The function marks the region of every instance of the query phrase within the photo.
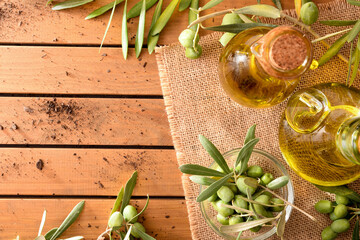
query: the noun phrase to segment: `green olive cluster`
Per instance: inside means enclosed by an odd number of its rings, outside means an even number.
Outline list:
[[[336,202],[332,202],[328,200],[322,200],[318,201],[315,205],[315,209],[320,213],[329,214],[330,219],[333,221],[332,224],[324,229],[321,234],[322,240],[331,240],[335,239],[338,235],[340,233],[346,232],[350,227],[349,217],[354,216],[350,212],[352,208],[348,206],[351,202],[347,197],[336,195]]]
[[[305,1],[305,2],[302,6],[300,12],[300,17],[303,23],[310,26],[311,25],[317,21],[319,14],[319,10],[315,3],[310,1]]]
[[[218,222],[223,225],[232,225],[247,221],[255,220],[261,218],[270,218],[274,217],[273,212],[279,212],[283,210],[285,205],[283,200],[280,199],[273,196],[270,192],[266,191],[259,187],[254,187],[247,185],[245,179],[250,178],[255,179],[258,183],[271,189],[277,189],[286,185],[288,181],[282,181],[279,185],[271,173],[264,173],[263,169],[260,166],[254,165],[253,166],[249,166],[245,173],[238,176],[236,183],[230,183],[221,187],[217,192],[207,199],[212,205],[214,209],[218,212],[217,217]],[[258,232],[262,227],[262,225],[249,229],[254,232]],[[236,207],[236,210],[226,207],[227,204]],[[257,203],[251,202],[247,196],[251,196],[252,200]],[[217,170],[222,171],[219,167]]]
[[[110,217],[108,223],[108,227],[111,228],[119,228],[123,226],[125,220],[126,224],[126,225],[131,224],[137,229],[143,232],[146,232],[144,227],[141,223],[137,222],[138,218],[138,214],[137,209],[133,206],[131,205],[127,205],[124,209],[122,214],[118,211],[114,212]],[[136,238],[137,238],[141,237],[132,229],[131,231],[131,235]],[[125,232],[120,232],[120,233],[123,239],[125,236]]]
[[[202,47],[198,44],[199,40],[199,37],[193,29],[184,29],[186,30],[182,31],[178,39],[182,46],[185,47],[186,51],[185,52],[186,57],[190,59],[196,59],[200,57],[202,53]]]

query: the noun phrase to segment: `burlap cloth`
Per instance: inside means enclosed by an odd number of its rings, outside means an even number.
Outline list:
[[[229,99],[219,84],[217,68],[219,55],[223,49],[218,41],[220,33],[214,33],[201,38],[200,43],[203,47],[203,56],[196,60],[190,60],[185,57],[183,47],[176,43],[169,46],[156,49],[162,88],[171,131],[179,165],[191,163],[207,166],[213,161],[198,142],[198,135],[202,134],[206,136],[223,152],[242,146],[243,140],[247,129],[256,122],[257,126],[256,136],[261,139],[257,147],[274,155],[285,164],[279,149],[278,138],[278,127],[280,116],[286,105],[286,101],[276,106],[266,109],[252,109],[243,107]],[[317,213],[314,209],[314,204],[321,199],[332,198],[329,194],[323,193],[288,169],[291,175],[295,190],[295,204],[321,221],[319,227],[302,214],[294,209],[286,227],[285,239],[300,239],[304,240],[315,239],[321,239],[320,234],[322,229],[330,223],[328,216]],[[205,222],[201,214],[199,204],[194,200],[199,192],[199,186],[191,182],[185,174],[182,179],[186,200],[192,235],[192,239],[220,239]],[[306,73],[299,84],[298,89],[325,82],[340,82],[345,83],[348,66],[341,60],[336,57],[324,66]],[[360,8],[348,4],[341,0],[319,5],[320,13],[320,20],[331,19],[360,19]],[[342,29],[339,27],[328,27],[318,24],[312,26],[319,34],[323,35]],[[326,49],[318,42],[315,46],[315,57],[317,60]],[[350,230],[348,233],[339,235],[338,239],[351,239]],[[351,185],[355,189],[360,190],[360,180]],[[273,23],[282,24],[288,23],[283,20],[272,20]],[[355,81],[354,86],[359,87],[360,81],[359,76]],[[294,11],[290,10],[288,14],[295,16]],[[348,52],[344,52],[348,57]],[[275,235],[272,239],[276,239]]]

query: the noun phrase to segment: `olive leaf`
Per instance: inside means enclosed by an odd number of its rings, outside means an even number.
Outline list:
[[[330,26],[348,26],[353,25],[358,21],[354,20],[326,20],[322,21],[318,21],[322,24]]]
[[[189,177],[192,182],[196,183],[201,185],[208,186],[215,182],[217,180],[212,178],[201,176],[193,175]],[[235,184],[228,183],[223,184],[227,186],[233,185]]]
[[[46,240],[50,240],[51,238],[57,230],[59,228],[54,228],[50,230],[44,235],[44,236]]]
[[[282,11],[282,7],[281,2],[280,0],[272,0],[272,1],[279,10]]]
[[[350,50],[350,54],[348,66],[348,70],[346,82],[346,85],[348,85],[350,78],[351,70],[351,66],[353,63],[355,59],[353,55],[354,55],[353,52],[353,45],[354,45],[352,41],[351,43]]]
[[[47,214],[46,210],[44,210],[42,218],[39,229],[38,234],[38,236],[40,236],[42,232],[45,222],[46,218],[46,214]]]
[[[91,2],[95,0],[68,0],[57,4],[52,7],[52,10],[60,10],[72,8],[80,6]]]
[[[245,137],[244,144],[248,143],[251,140],[255,139],[256,124],[253,125],[249,128]]]
[[[357,75],[360,61],[360,35],[357,42],[357,46],[355,50],[354,61],[353,70],[350,80],[349,85],[350,87],[353,83]],[[350,60],[349,62],[351,62]]]
[[[359,6],[360,6],[360,1],[352,0],[347,0],[348,3],[352,5]]]
[[[259,4],[255,5],[252,5],[244,7],[234,11],[235,13],[240,14],[246,14],[260,16],[267,17],[275,19],[280,18],[280,10],[272,6],[265,4]]]
[[[319,65],[320,66],[324,65],[327,62],[339,52],[342,47],[343,47],[347,40],[347,37],[349,33],[347,33],[343,35],[337,40],[331,46],[323,55],[318,61]]]
[[[239,173],[242,174],[246,170],[248,166],[248,162],[251,156],[251,154],[255,146],[259,141],[259,139],[257,138],[251,140],[244,145],[239,152],[238,156],[235,163],[235,169],[240,163],[240,168]]]
[[[62,233],[68,229],[75,221],[76,220],[83,209],[84,207],[85,201],[82,201],[77,204],[65,219],[61,225],[59,227],[54,233],[51,237],[50,240],[54,240],[59,237],[60,237]]]
[[[142,6],[142,0],[141,0],[135,4],[129,11],[127,14],[127,19],[130,19],[139,16],[141,12]],[[146,0],[146,10],[147,10],[153,6],[159,0]]]
[[[302,0],[294,0],[295,10],[296,13],[297,15],[298,20],[300,17],[300,13],[302,5]]]
[[[225,0],[210,0],[210,1],[206,3],[202,8],[201,6],[201,10],[206,10],[211,8],[219,4]]]
[[[152,30],[154,25],[158,19],[161,14],[162,4],[163,4],[163,0],[160,0],[157,5],[155,9],[155,11],[152,18],[152,21],[147,39],[148,47],[148,51],[150,55],[154,50],[160,36],[159,34],[154,36],[152,34]]]
[[[242,231],[244,231],[260,225],[265,224],[272,221],[278,219],[276,218],[265,218],[263,219],[262,219],[246,222],[241,223],[233,225],[224,225],[220,227],[220,231],[223,233],[232,233]]]
[[[202,135],[199,135],[199,138],[200,142],[204,148],[214,160],[218,165],[225,173],[229,173],[231,172],[223,156],[220,152],[212,142]]]
[[[234,173],[230,173],[228,174],[222,178],[218,180],[212,184],[207,188],[199,194],[196,200],[197,202],[201,202],[207,199],[215,193],[220,189],[220,187],[224,186],[224,185],[233,174]]]
[[[268,184],[267,183],[266,187],[271,190],[275,190],[283,187],[288,184],[289,180],[289,177],[287,176],[282,176],[280,177],[279,177],[275,179]]]
[[[145,24],[146,6],[146,0],[142,0],[143,3],[139,19],[139,22],[136,36],[135,41],[135,49],[136,57],[137,59],[140,55],[142,49],[144,38]]]
[[[46,240],[44,236],[40,235],[36,237],[35,240]]]
[[[124,188],[122,187],[118,194],[113,206],[112,211],[111,209],[110,217],[114,212],[118,211],[119,208],[122,202],[124,194]]]
[[[356,202],[360,203],[360,195],[356,192],[350,189],[346,186],[332,186],[334,187],[316,185],[314,184],[316,187],[323,191],[339,195],[346,197]]]
[[[131,225],[128,230],[123,240],[126,240],[130,239],[130,236],[133,225]]]
[[[360,31],[360,20],[357,21],[357,22],[349,33],[347,38],[347,42],[351,42],[353,41]]]
[[[192,10],[190,9],[196,9],[196,11],[199,7],[199,0],[192,0],[191,2],[188,19],[189,24],[190,24],[196,20],[197,20],[197,13],[196,13]],[[196,24],[194,25],[189,29],[191,29],[195,31],[197,30],[198,26],[198,24]]]
[[[124,208],[128,205],[134,189],[137,179],[138,174],[136,170],[132,175],[131,177],[126,184],[125,187],[123,198],[120,209],[120,213],[123,213]]]
[[[282,239],[285,231],[286,217],[286,209],[284,209],[281,214],[281,216],[277,224],[276,230],[276,234]]]
[[[201,166],[202,165],[190,164],[183,164],[185,165],[181,165],[179,168],[182,173],[195,175],[206,176],[210,176],[221,177],[225,176],[225,174],[216,170]]]
[[[164,11],[160,16],[156,22],[153,27],[152,36],[157,35],[161,32],[166,25],[173,13],[176,7],[180,0],[172,0],[169,5],[168,5]]]
[[[192,1],[193,0],[181,0],[179,6],[179,11],[181,12],[188,8],[190,5]]]
[[[352,240],[359,240],[359,219],[357,219],[355,226],[353,231]]]
[[[147,195],[147,200],[145,205],[142,210],[128,221],[129,222],[130,222],[134,219],[135,219],[139,216],[147,209],[149,202],[149,195]]]
[[[121,33],[122,39],[122,48],[123,56],[125,60],[127,59],[128,51],[128,36],[127,19],[127,0],[125,0],[123,15],[122,22],[122,35]]]
[[[112,10],[107,26],[104,34],[103,37],[102,41],[100,45],[99,51],[99,53],[101,49],[105,40],[107,33],[111,24],[115,9],[116,6],[116,2],[114,1]]]
[[[204,27],[205,30],[218,31],[223,32],[238,33],[249,28],[257,27],[260,26],[271,27],[275,27],[278,25],[266,24],[262,23],[258,23],[252,22],[254,23],[244,23],[232,24],[222,25],[210,27]]]
[[[86,20],[94,18],[99,16],[105,13],[111,9],[113,8],[114,2],[112,2],[110,3],[105,5],[95,10],[88,15],[85,19]],[[125,0],[118,0],[114,1],[116,2],[115,4],[117,5],[123,2]]]
[[[138,234],[142,240],[157,240],[144,232],[136,228],[136,226],[132,225],[133,227],[134,232]]]

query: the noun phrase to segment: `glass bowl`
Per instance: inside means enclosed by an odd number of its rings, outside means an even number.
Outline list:
[[[281,189],[274,191],[292,204],[294,201],[294,191],[292,183],[289,175],[287,171],[280,161],[273,156],[266,152],[255,148],[249,161],[249,166],[254,165],[258,165],[263,168],[264,172],[268,172],[272,174],[275,178],[284,175],[289,177],[289,183]],[[202,215],[207,223],[217,234],[225,239],[230,240],[235,240],[237,236],[237,232],[231,235],[220,232],[219,227],[220,229],[221,224],[217,222],[216,216],[217,214],[210,202],[204,201],[200,203]],[[249,231],[244,231],[240,239],[259,240],[267,239],[275,233],[276,233],[276,227],[263,227],[260,231],[256,233]],[[224,155],[225,160],[226,160],[229,166],[233,166],[236,159],[241,148],[237,148],[227,152]],[[290,217],[292,207],[288,205],[286,208],[286,222]],[[215,162],[210,165],[211,168],[216,168],[217,164]],[[204,190],[207,187],[201,186],[200,188],[200,192]]]

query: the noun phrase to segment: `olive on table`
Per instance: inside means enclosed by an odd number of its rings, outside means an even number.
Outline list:
[[[311,2],[309,2],[302,5],[300,12],[300,17],[303,23],[307,25],[311,25],[317,21],[319,13],[319,10],[315,3]]]
[[[263,195],[261,195],[256,198],[255,197],[255,201],[263,204],[270,205],[270,197],[267,195],[261,194]]]
[[[191,29],[186,29],[182,31],[178,39],[181,45],[186,48],[192,48],[193,46],[193,41],[195,37],[195,31]],[[197,41],[198,43],[198,38]]]
[[[233,202],[233,206],[234,206],[244,209],[248,210],[249,209],[249,205],[248,202],[243,199],[241,195],[235,195],[234,201]],[[245,213],[239,210],[234,210],[238,213]]]
[[[333,212],[333,207],[331,201],[327,200],[322,200],[318,201],[315,205],[315,208],[318,212],[323,213],[329,213]]]
[[[234,210],[226,207],[222,206],[223,204],[227,205],[230,204],[221,200],[218,200],[216,203],[216,210],[222,215],[226,217],[232,215],[234,212]]]
[[[339,220],[335,220],[331,225],[331,228],[333,231],[337,233],[341,233],[346,231],[350,228],[350,224],[348,220],[346,219],[337,219]]]
[[[133,225],[133,228],[135,228],[139,231],[145,232],[145,228],[141,223],[137,222],[136,221]],[[134,229],[131,229],[131,235],[136,238],[140,238],[140,236],[136,231],[135,233]]]
[[[252,196],[255,193],[257,188],[252,187],[245,184],[244,179],[245,181],[245,177],[239,177],[236,182],[236,184],[240,192],[246,195],[247,195],[247,190],[249,190],[249,192]]]
[[[195,46],[196,50],[193,48],[192,47],[186,48],[185,52],[185,56],[190,59],[196,59],[200,57],[202,53],[202,47],[199,45],[197,45]]]
[[[340,218],[336,216],[334,212],[332,212],[332,214],[331,212],[329,216],[332,221],[334,221],[338,219],[340,219]]]
[[[243,218],[238,215],[234,215],[230,217],[229,220],[229,225],[234,225],[240,223],[242,223],[244,221]]]
[[[218,198],[218,197],[217,193],[215,193],[206,200],[210,202],[215,202]]]
[[[339,204],[348,205],[349,203],[349,198],[345,197],[346,196],[336,195],[335,198],[336,196],[335,200],[336,198],[336,203]]]
[[[330,226],[329,226],[324,229],[323,230],[321,234],[321,236],[322,240],[332,240],[336,238],[338,234],[332,230]]]
[[[122,214],[118,211],[114,212],[110,217],[108,222],[108,226],[111,228],[116,227],[121,227],[124,219]]]
[[[134,218],[138,213],[135,207],[131,206],[132,205],[128,205],[124,208],[123,213],[123,214],[125,221],[127,221],[131,220],[130,223],[135,223],[137,221],[138,217]]]
[[[229,225],[229,217],[226,217],[222,215],[219,213],[217,215],[217,220],[220,224],[225,225]]]
[[[278,198],[273,198],[269,201],[273,204],[276,205],[284,204],[284,201]],[[271,207],[270,210],[274,212],[279,212],[283,210],[285,206],[273,206],[275,207]]]
[[[343,218],[348,214],[348,210],[346,206],[344,204],[341,204],[337,205],[334,209],[333,213],[339,218]]]
[[[270,173],[264,173],[260,179],[260,184],[265,186],[270,183],[270,182],[274,180],[274,178],[272,174]]]

